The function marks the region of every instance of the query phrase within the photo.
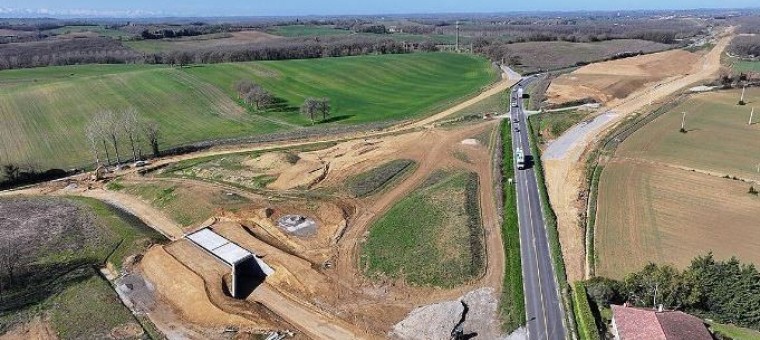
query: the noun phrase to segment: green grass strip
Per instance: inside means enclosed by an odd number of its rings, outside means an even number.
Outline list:
[[[505,272],[501,300],[499,308],[502,319],[502,330],[510,333],[525,324],[526,320],[520,251],[519,232],[519,224],[517,210],[516,187],[505,179],[514,178],[514,173],[511,132],[507,121],[501,121],[501,141],[502,159],[501,168],[502,172],[503,198],[504,206],[503,211],[502,236],[505,252]]]

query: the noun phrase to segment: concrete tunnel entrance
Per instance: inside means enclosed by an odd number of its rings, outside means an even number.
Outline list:
[[[266,277],[274,273],[274,270],[263,261],[252,253],[227,239],[213,231],[211,228],[207,227],[185,236],[193,243],[203,249],[231,268],[231,283],[229,289],[230,295],[235,298],[242,299],[246,298],[259,285],[265,281]]]

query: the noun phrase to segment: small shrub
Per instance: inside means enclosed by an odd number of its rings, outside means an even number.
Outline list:
[[[755,186],[750,186],[748,193],[756,196],[759,194],[758,190],[753,187]]]

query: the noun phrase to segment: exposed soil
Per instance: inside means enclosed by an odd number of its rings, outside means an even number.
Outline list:
[[[49,321],[45,318],[38,316],[26,323],[20,324],[16,326],[4,334],[0,335],[0,340],[54,340],[58,338]]]
[[[624,99],[612,101],[601,108],[599,112],[611,111],[610,119],[578,134],[571,134],[571,128],[566,135],[572,136],[572,140],[565,141],[562,136],[551,144],[545,154],[554,156],[544,159],[547,185],[552,206],[556,212],[561,244],[569,282],[583,279],[587,274],[585,254],[585,232],[579,225],[579,214],[586,208],[581,199],[581,190],[584,179],[584,164],[582,156],[604,133],[633,113],[657,103],[696,83],[712,80],[717,76],[721,67],[720,57],[731,39],[732,30],[728,30],[722,35],[714,48],[697,62],[691,72],[670,79],[653,88],[642,88]]]
[[[547,92],[548,104],[560,104],[587,99],[604,104],[617,100],[622,99],[643,88],[662,81],[666,81],[672,77],[678,77],[698,71],[700,55],[682,50],[673,50],[664,52],[587,65],[569,74],[565,74],[553,80]]]

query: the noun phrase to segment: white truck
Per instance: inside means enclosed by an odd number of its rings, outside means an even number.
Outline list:
[[[525,155],[522,149],[518,147],[515,152],[515,159],[517,166],[518,170],[524,170],[525,168],[526,160]]]

